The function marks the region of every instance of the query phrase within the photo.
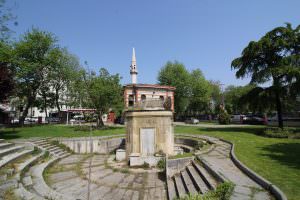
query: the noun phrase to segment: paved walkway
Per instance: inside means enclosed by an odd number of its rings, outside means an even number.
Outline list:
[[[251,199],[260,200],[267,200],[271,199],[271,198],[268,192],[242,172],[239,168],[238,169],[230,158],[230,150],[231,146],[229,144],[214,138],[207,137],[214,141],[216,144],[214,149],[208,153],[200,155],[200,158],[207,162],[213,170],[217,172],[221,175],[226,179],[236,184],[233,194],[231,198],[233,200],[253,200]]]
[[[114,170],[107,166],[108,155],[94,155],[92,158],[91,179],[90,188],[90,200],[107,199],[111,200],[142,199],[166,199],[166,190],[164,181],[160,179],[159,174],[155,172],[143,173],[134,173],[126,171],[121,172]],[[51,187],[62,194],[74,197],[74,199],[87,199],[88,187],[88,183],[89,159],[85,159],[86,155],[72,155],[60,161],[56,166],[57,172],[51,174],[49,181]]]

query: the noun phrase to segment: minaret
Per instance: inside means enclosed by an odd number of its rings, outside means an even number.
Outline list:
[[[130,72],[131,76],[132,84],[136,84],[137,82],[137,75],[138,73],[136,63],[135,50],[133,47],[132,59],[130,68]]]

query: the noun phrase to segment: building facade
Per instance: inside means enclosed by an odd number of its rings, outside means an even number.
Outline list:
[[[140,105],[144,102],[159,102],[159,101],[164,104],[168,104],[169,110],[174,111],[174,95],[175,87],[155,84],[138,84],[137,81],[137,74],[138,74],[136,61],[135,50],[133,49],[131,65],[130,66],[130,71],[131,79],[132,83],[124,85],[124,99],[125,109],[128,109],[136,107]]]

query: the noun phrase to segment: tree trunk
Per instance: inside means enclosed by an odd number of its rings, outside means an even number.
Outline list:
[[[282,111],[282,103],[280,97],[279,91],[277,88],[275,93],[276,99],[276,106],[278,118],[278,126],[281,128],[283,128],[283,124]]]
[[[45,115],[47,118],[47,98],[45,94],[44,96],[44,109]]]
[[[19,119],[19,123],[20,125],[24,125],[25,118],[27,117],[29,108],[30,108],[33,102],[32,97],[30,97],[29,96],[28,101],[25,107],[25,108],[22,113],[22,114]]]
[[[102,112],[99,112],[99,115],[97,121],[97,127],[100,128],[104,126],[104,123],[102,119]]]
[[[60,112],[59,98],[59,93],[58,95],[59,90],[57,89],[56,88],[55,95],[55,102],[58,112]]]

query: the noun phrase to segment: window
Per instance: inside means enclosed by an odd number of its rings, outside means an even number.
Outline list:
[[[129,95],[129,97],[128,106],[131,107],[134,105],[134,99],[133,95]]]
[[[146,95],[142,94],[141,97],[142,102],[143,101],[146,100]]]

